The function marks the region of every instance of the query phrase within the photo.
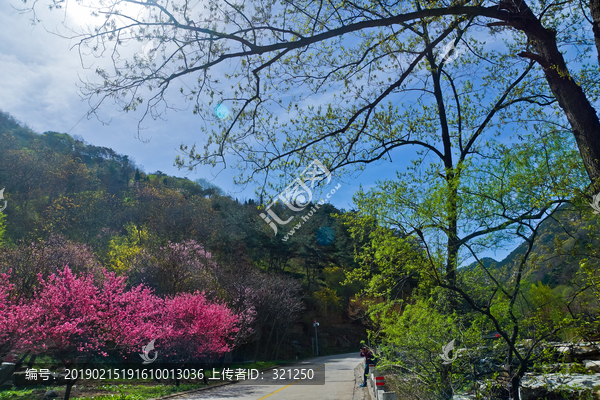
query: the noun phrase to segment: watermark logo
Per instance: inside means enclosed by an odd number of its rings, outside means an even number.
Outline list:
[[[454,61],[458,56],[464,52],[464,48],[456,48],[455,39],[446,44],[442,50],[441,54],[443,54],[441,61],[441,63],[448,64]]]
[[[315,159],[298,177],[275,198],[273,202],[266,207],[266,214],[261,212],[260,216],[274,231],[277,235],[278,228],[275,222],[280,225],[285,225],[295,218],[293,215],[284,221],[271,209],[279,199],[291,210],[295,212],[303,211],[312,201],[313,194],[312,189],[319,183],[325,180],[328,184],[331,180],[331,173],[321,162]]]
[[[443,353],[439,356],[443,359],[443,364],[446,365],[450,364],[454,361],[455,361],[457,357],[457,353],[455,351],[452,357],[450,357],[450,353],[453,352],[454,348],[454,344],[455,340],[453,339],[452,341],[445,345],[442,349]]]
[[[600,193],[597,194],[592,197],[592,203],[590,203],[591,206],[594,210],[593,214],[600,214]]]
[[[7,201],[4,198],[4,192],[5,188],[4,187],[1,191],[0,189],[0,200],[2,200],[4,201],[4,205],[0,208],[0,212],[2,212],[6,209],[7,205]]]
[[[151,359],[149,356],[149,353],[154,350],[154,345],[155,339],[153,339],[150,343],[142,348],[143,353],[139,353],[140,357],[144,360],[142,364],[149,364],[153,362],[157,359],[159,353],[155,351],[154,358]]]

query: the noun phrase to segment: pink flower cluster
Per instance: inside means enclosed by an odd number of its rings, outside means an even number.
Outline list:
[[[32,299],[15,298],[9,274],[0,275],[0,359],[27,350],[37,353],[50,353],[57,357],[67,366],[77,358],[104,355],[116,351],[120,353],[140,352],[142,347],[154,339],[164,355],[176,359],[184,360],[217,357],[230,350],[233,339],[238,331],[239,316],[224,304],[209,301],[203,293],[188,293],[162,299],[142,285],[127,289],[126,278],[105,272],[101,283],[96,283],[92,275],[76,276],[66,265],[63,270],[44,279],[39,275],[39,286]]]

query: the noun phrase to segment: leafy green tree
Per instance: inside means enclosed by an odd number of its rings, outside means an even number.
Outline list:
[[[577,321],[577,333],[585,340],[597,340],[600,336],[600,271],[599,267],[600,263],[600,253],[595,242],[599,228],[597,224],[588,224],[589,231],[587,232],[592,240],[588,242],[588,248],[579,250],[576,254],[579,254],[579,270],[573,286],[566,295],[568,314]]]
[[[391,366],[411,375],[420,383],[418,391],[427,398],[451,397],[453,391],[447,376],[453,371],[452,387],[462,388],[469,385],[474,373],[474,365],[481,373],[479,366],[482,355],[478,348],[482,345],[481,334],[482,322],[459,316],[456,312],[449,314],[440,312],[430,300],[420,298],[404,307],[400,316],[397,310],[397,305],[392,302],[380,303],[372,307],[374,319],[381,328],[379,335],[388,338],[381,346],[381,352],[385,359],[381,361],[382,366]],[[409,384],[410,380],[405,380],[400,389],[399,397],[405,395],[409,398],[420,398],[409,392],[416,388]],[[441,361],[440,354],[452,361],[452,369]]]
[[[508,349],[505,364],[511,366],[508,376],[512,398],[518,398],[518,387],[541,340],[554,336],[562,319],[555,315],[544,315],[545,307],[531,308],[532,303],[539,306],[547,300],[548,293],[541,287],[531,292],[535,302],[528,302],[524,295],[523,279],[536,267],[527,262],[541,222],[560,210],[559,206],[567,201],[572,191],[585,186],[581,168],[564,145],[568,140],[563,133],[550,131],[538,138],[530,137],[521,144],[509,146],[487,140],[486,149],[467,159],[450,182],[440,172],[440,167],[435,162],[426,166],[416,163],[408,173],[398,173],[398,180],[385,180],[368,192],[358,192],[355,199],[359,212],[347,216],[353,234],[359,238],[367,234],[370,240],[361,250],[359,257],[362,268],[354,272],[367,281],[367,294],[386,297],[386,307],[401,306],[408,299],[427,299],[435,292],[435,308],[442,314],[460,311],[485,317],[488,327],[499,332]],[[510,276],[481,262],[482,253],[509,246],[516,240],[525,240],[526,252],[509,268]],[[527,347],[516,347],[522,338],[534,339]],[[409,283],[416,273],[419,284],[417,292]],[[539,145],[544,147],[544,153],[535,152]],[[370,311],[377,312],[379,306],[375,304]],[[448,381],[441,386],[450,387]],[[379,227],[373,230],[374,221]]]
[[[84,190],[59,196],[46,206],[43,213],[44,229],[48,234],[58,232],[80,242],[92,244],[97,241],[97,236],[106,226],[119,226],[122,219],[121,211],[129,205],[121,199],[101,189],[96,190]]]
[[[216,194],[217,195],[223,196],[224,195],[224,191],[218,186],[212,183],[206,179],[204,178],[200,178],[195,180],[195,181],[203,190],[205,195],[209,197],[210,197]]]
[[[590,203],[584,197],[575,196],[571,204],[564,206],[549,220],[543,224],[529,256],[530,272],[526,277],[525,295],[540,315],[540,323],[556,322],[566,317],[572,321],[572,328],[561,333],[562,340],[594,340],[600,336],[599,321],[598,272],[598,242],[599,222],[595,202]],[[515,260],[523,256],[527,248],[525,244],[518,247],[509,258],[500,264],[507,265],[507,261]]]
[[[527,263],[540,223],[549,218],[579,190],[585,189],[587,180],[580,159],[574,155],[575,145],[569,132],[547,123],[533,123],[534,118],[549,119],[533,103],[548,101],[551,96],[540,87],[530,91],[530,85],[536,81],[533,62],[503,78],[488,76],[485,94],[476,92],[475,78],[460,76],[460,72],[451,68],[431,50],[425,52],[426,64],[422,72],[427,78],[415,103],[381,116],[380,131],[404,129],[419,151],[405,172],[397,172],[397,178],[385,180],[367,192],[360,190],[354,197],[358,212],[346,216],[355,239],[366,242],[357,255],[362,268],[353,275],[362,274],[366,279],[368,295],[385,298],[385,302],[372,304],[371,313],[382,307],[402,307],[403,302],[425,300],[442,315],[473,314],[468,320],[483,318],[489,327],[499,332],[506,346],[507,388],[513,398],[518,398],[518,388],[540,341],[556,333],[556,325],[547,324],[533,334],[532,344],[518,349],[517,344],[540,319],[523,298],[523,279],[532,267]],[[481,260],[483,254],[513,245],[516,240],[526,241],[526,252],[510,269],[512,276],[504,277],[502,271],[491,268]],[[452,374],[446,367],[439,367],[441,396],[449,399]],[[423,43],[431,43],[426,23],[420,23]],[[485,62],[466,60],[463,67],[484,67]],[[486,52],[489,57],[506,62],[505,58]]]

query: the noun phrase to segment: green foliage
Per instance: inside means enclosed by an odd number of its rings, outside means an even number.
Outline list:
[[[28,399],[32,397],[31,396],[33,389],[22,390],[4,389],[0,389],[0,400]]]
[[[540,225],[539,232],[531,252],[528,263],[530,267],[527,279],[532,282],[541,282],[554,288],[559,285],[572,285],[578,278],[581,260],[594,254],[599,245],[598,234],[599,218],[591,213],[591,208],[586,200],[581,204],[582,196],[577,195],[571,199],[570,204],[560,207],[552,218],[545,221]],[[514,273],[514,266],[520,257],[524,255],[528,247],[524,242],[500,262],[494,262],[494,269],[511,268],[507,275]]]
[[[343,297],[346,301],[357,293],[361,291],[362,288],[360,284],[348,282],[346,278],[346,270],[338,266],[333,265],[323,268],[323,275],[326,287],[335,290],[338,296]]]
[[[75,399],[84,400],[142,400],[165,396],[172,394],[195,389],[205,386],[202,384],[182,384],[177,386],[173,385],[163,385],[163,384],[151,386],[141,385],[122,384],[118,385],[103,385],[99,387],[99,389],[118,393],[117,395],[111,394],[92,397],[78,397]]]
[[[354,238],[363,242],[361,252],[357,254],[357,260],[360,268],[348,272],[348,282],[357,281],[366,285],[364,291],[368,296],[383,297],[390,301],[406,297],[414,285],[414,275],[421,274],[421,284],[425,285],[427,280],[427,270],[424,266],[425,260],[423,256],[423,250],[416,239],[399,237],[394,231],[383,227],[373,227],[374,219],[366,215],[360,216],[356,214],[346,214],[343,218],[349,226],[349,230]]]
[[[0,248],[4,245],[5,241],[6,225],[5,220],[6,222],[6,215],[2,212],[0,212]]]
[[[446,314],[437,310],[434,298],[426,299],[419,298],[408,304],[399,312],[399,303],[384,302],[373,305],[369,310],[379,329],[376,336],[381,342],[380,348],[384,356],[380,363],[381,367],[394,366],[407,376],[415,376],[432,391],[439,394],[447,390],[446,384],[441,378],[444,374],[453,373],[453,386],[464,389],[473,378],[469,373],[473,370],[472,363],[482,354],[479,348],[482,344],[481,333],[481,320],[470,321],[456,313]],[[446,365],[441,356],[444,352],[444,347],[453,342],[454,350],[445,354],[452,362]]]
[[[148,397],[145,397],[140,395],[120,393],[117,395],[95,396],[93,397],[77,397],[73,399],[75,400],[143,400]]]
[[[321,314],[329,318],[334,318],[342,315],[343,307],[343,299],[339,296],[335,290],[331,288],[326,287],[318,290],[313,293],[313,295],[317,302],[319,310]]]
[[[594,252],[587,258],[581,260],[579,277],[581,278],[579,291],[576,293],[580,296],[572,296],[571,312],[574,313],[578,323],[578,328],[577,333],[583,338],[587,340],[596,340],[600,339],[600,314],[598,310],[600,310],[600,274],[597,265],[597,253]]]
[[[111,393],[92,397],[71,397],[75,400],[143,400],[155,398],[200,388],[206,385],[197,383],[195,384],[165,385],[166,384],[152,385],[130,384],[106,384],[96,387],[92,386],[85,387],[85,389],[92,390],[105,391]],[[34,389],[21,389],[17,390],[11,389],[0,389],[0,400],[25,399],[31,399],[33,395]]]
[[[557,130],[552,124],[535,124],[526,132],[508,121],[534,116],[541,111],[530,109],[526,99],[532,74],[531,65],[505,76],[486,76],[483,84],[507,89],[495,100],[488,95],[466,95],[477,85],[471,78],[454,75],[430,55],[427,64],[432,82],[429,93],[423,89],[422,98],[409,106],[381,112],[381,129],[400,129],[411,137],[419,149],[406,171],[398,171],[395,179],[382,180],[368,191],[360,190],[353,196],[358,212],[344,216],[353,238],[360,244],[356,255],[360,268],[349,274],[349,279],[363,282],[376,337],[385,346],[408,349],[395,355],[398,360],[409,357],[406,367],[443,397],[451,398],[451,387],[462,388],[468,381],[464,371],[476,373],[467,362],[459,368],[461,375],[440,366],[439,353],[433,350],[450,334],[462,339],[468,348],[476,349],[488,331],[501,332],[498,348],[491,356],[501,362],[486,367],[489,373],[507,374],[499,366],[509,364],[518,376],[523,376],[536,349],[516,346],[521,339],[551,337],[566,324],[563,311],[551,308],[564,304],[563,299],[548,286],[538,285],[528,288],[524,281],[537,267],[537,259],[530,256],[541,222],[550,218],[579,191],[584,189],[588,181],[570,133]],[[526,248],[512,265],[499,266],[480,260],[490,252],[513,246],[524,240]],[[474,67],[479,61],[470,59],[466,63]],[[539,114],[542,119],[550,116]]]
[[[135,259],[140,256],[146,246],[150,245],[152,239],[147,227],[139,227],[132,223],[127,223],[126,228],[127,235],[113,237],[110,242],[108,248],[108,254],[109,260],[108,264],[112,270],[120,274],[126,274],[130,272],[133,266]]]
[[[542,324],[548,324],[552,326],[559,326],[566,316],[562,306],[564,305],[564,300],[559,292],[552,290],[549,285],[544,285],[542,282],[532,284],[527,291],[526,297],[528,297],[531,303],[531,307],[535,310],[536,316]]]

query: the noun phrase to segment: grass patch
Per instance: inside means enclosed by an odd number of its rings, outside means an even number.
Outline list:
[[[0,400],[17,399],[21,399],[30,398],[33,391],[33,389],[24,390],[4,389],[0,389]]]
[[[73,399],[84,400],[142,400],[164,396],[171,394],[200,388],[206,386],[203,384],[182,384],[178,386],[170,385],[161,385],[150,386],[142,385],[102,385],[96,389],[113,393],[90,397],[89,396],[83,397],[73,397]]]
[[[180,384],[179,386],[158,384],[159,385],[117,385],[103,384],[105,385],[79,387],[79,390],[84,393],[71,393],[71,400],[144,400],[168,395],[176,393],[200,388],[206,386],[203,384]],[[63,395],[65,386],[42,389],[41,388],[23,389],[4,389],[0,390],[0,400],[22,400],[41,399],[46,390],[54,390],[59,392],[59,400]]]
[[[72,400],[141,400],[146,399],[143,397],[138,395],[128,394],[124,394],[122,393],[118,395],[107,395],[95,397],[79,397]]]

